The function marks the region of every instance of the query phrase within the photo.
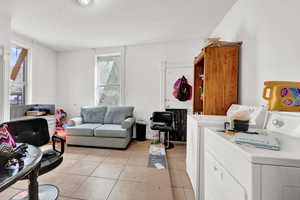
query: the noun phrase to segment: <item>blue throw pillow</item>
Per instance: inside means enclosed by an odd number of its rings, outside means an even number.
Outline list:
[[[107,107],[82,107],[81,110],[81,116],[83,120],[83,123],[99,123],[103,124],[104,122],[105,114],[106,116]]]
[[[120,124],[126,119],[133,116],[134,107],[130,106],[116,106],[112,107],[108,107],[107,110],[104,121],[105,124]]]

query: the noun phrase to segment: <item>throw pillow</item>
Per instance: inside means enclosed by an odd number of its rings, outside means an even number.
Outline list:
[[[104,122],[105,115],[107,110],[107,107],[82,107],[81,110],[81,116],[83,120],[83,123],[99,123],[103,124]]]
[[[8,127],[5,123],[4,126],[3,124],[1,128],[0,126],[0,152],[12,152],[16,146],[16,144],[13,138],[9,132],[8,129]]]
[[[123,121],[129,117],[132,117],[133,115],[133,113],[134,107],[128,106],[116,106],[114,107],[108,107],[107,110],[104,121],[105,124],[122,124]]]

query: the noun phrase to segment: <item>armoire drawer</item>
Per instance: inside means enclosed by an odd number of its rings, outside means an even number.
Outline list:
[[[226,171],[223,167],[210,153],[206,151],[205,154],[205,199],[212,200],[221,200],[219,199],[226,200],[247,200],[247,197],[245,189],[236,181],[234,177],[230,176],[232,175]]]

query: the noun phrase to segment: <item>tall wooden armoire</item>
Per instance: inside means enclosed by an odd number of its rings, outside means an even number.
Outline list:
[[[232,42],[216,41],[208,44],[204,47],[199,55],[194,59],[194,86],[193,109],[193,113],[198,113],[206,115],[225,115],[229,107],[233,104],[238,103],[238,81],[239,59],[239,52],[242,42]]]

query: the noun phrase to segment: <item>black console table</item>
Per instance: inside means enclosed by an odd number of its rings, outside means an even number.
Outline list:
[[[28,189],[29,193],[29,199],[32,200],[38,200],[38,184],[37,180],[40,163],[42,157],[42,153],[39,148],[35,147],[31,145],[28,145],[28,147],[27,152],[25,157],[21,158],[17,164],[8,168],[0,168],[0,192],[4,191],[6,189],[18,181],[28,176],[29,178],[29,185]]]

